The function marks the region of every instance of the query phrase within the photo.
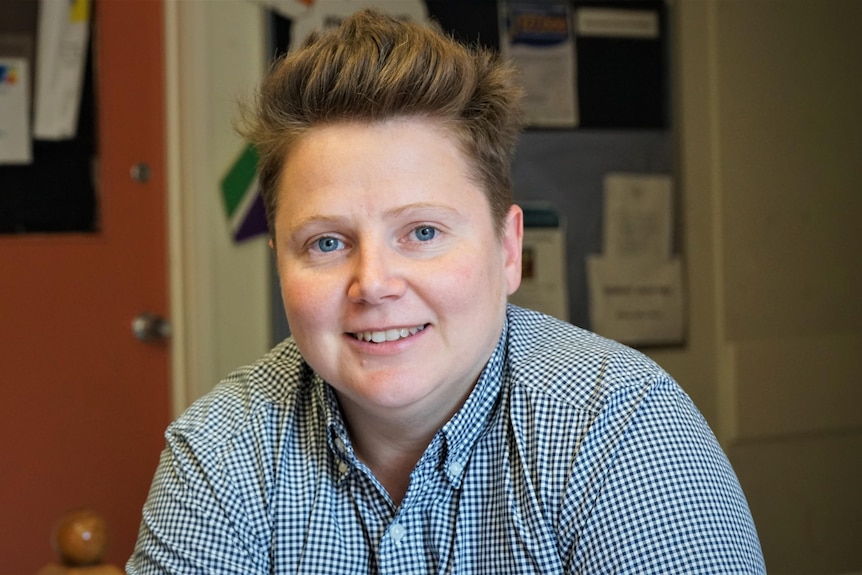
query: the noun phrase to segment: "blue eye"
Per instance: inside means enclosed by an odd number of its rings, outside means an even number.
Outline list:
[[[417,228],[414,230],[415,236],[419,241],[428,241],[434,239],[438,231],[434,228],[429,226],[423,226]]]
[[[337,250],[341,245],[341,241],[333,237],[323,237],[318,239],[316,243],[316,247],[322,252],[331,252]]]

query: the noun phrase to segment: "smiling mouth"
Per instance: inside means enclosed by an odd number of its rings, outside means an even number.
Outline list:
[[[425,325],[408,328],[397,328],[380,331],[366,331],[351,333],[354,338],[361,341],[377,343],[390,342],[409,337],[425,329]]]

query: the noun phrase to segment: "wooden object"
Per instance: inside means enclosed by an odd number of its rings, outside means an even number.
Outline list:
[[[60,564],[49,564],[38,571],[37,575],[122,575],[123,571],[113,565],[103,565],[102,561],[108,540],[108,530],[104,519],[95,512],[86,509],[73,511],[61,517],[55,526],[52,539],[53,547],[61,562]]]

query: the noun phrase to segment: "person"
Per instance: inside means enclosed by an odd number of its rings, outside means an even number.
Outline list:
[[[564,322],[506,303],[519,284],[523,217],[511,194],[510,168],[522,122],[521,93],[513,67],[485,49],[459,44],[435,27],[396,19],[372,9],[358,12],[333,30],[315,34],[299,49],[280,59],[263,81],[254,104],[245,108],[241,130],[259,152],[259,173],[291,336],[254,364],[237,370],[173,423],[144,509],[138,542],[126,568],[129,573],[519,573],[761,573],[765,571],[755,527],[735,473],[701,414],[671,377],[643,354]]]

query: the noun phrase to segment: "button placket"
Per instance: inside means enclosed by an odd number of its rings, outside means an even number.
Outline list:
[[[336,436],[334,439],[334,445],[336,449],[339,453],[343,455],[346,451],[346,447],[343,441],[340,437]]]
[[[348,473],[349,469],[348,457],[346,445],[343,439],[339,436],[335,435],[332,441],[332,444],[336,451],[338,459],[337,468],[340,478],[343,478]]]

